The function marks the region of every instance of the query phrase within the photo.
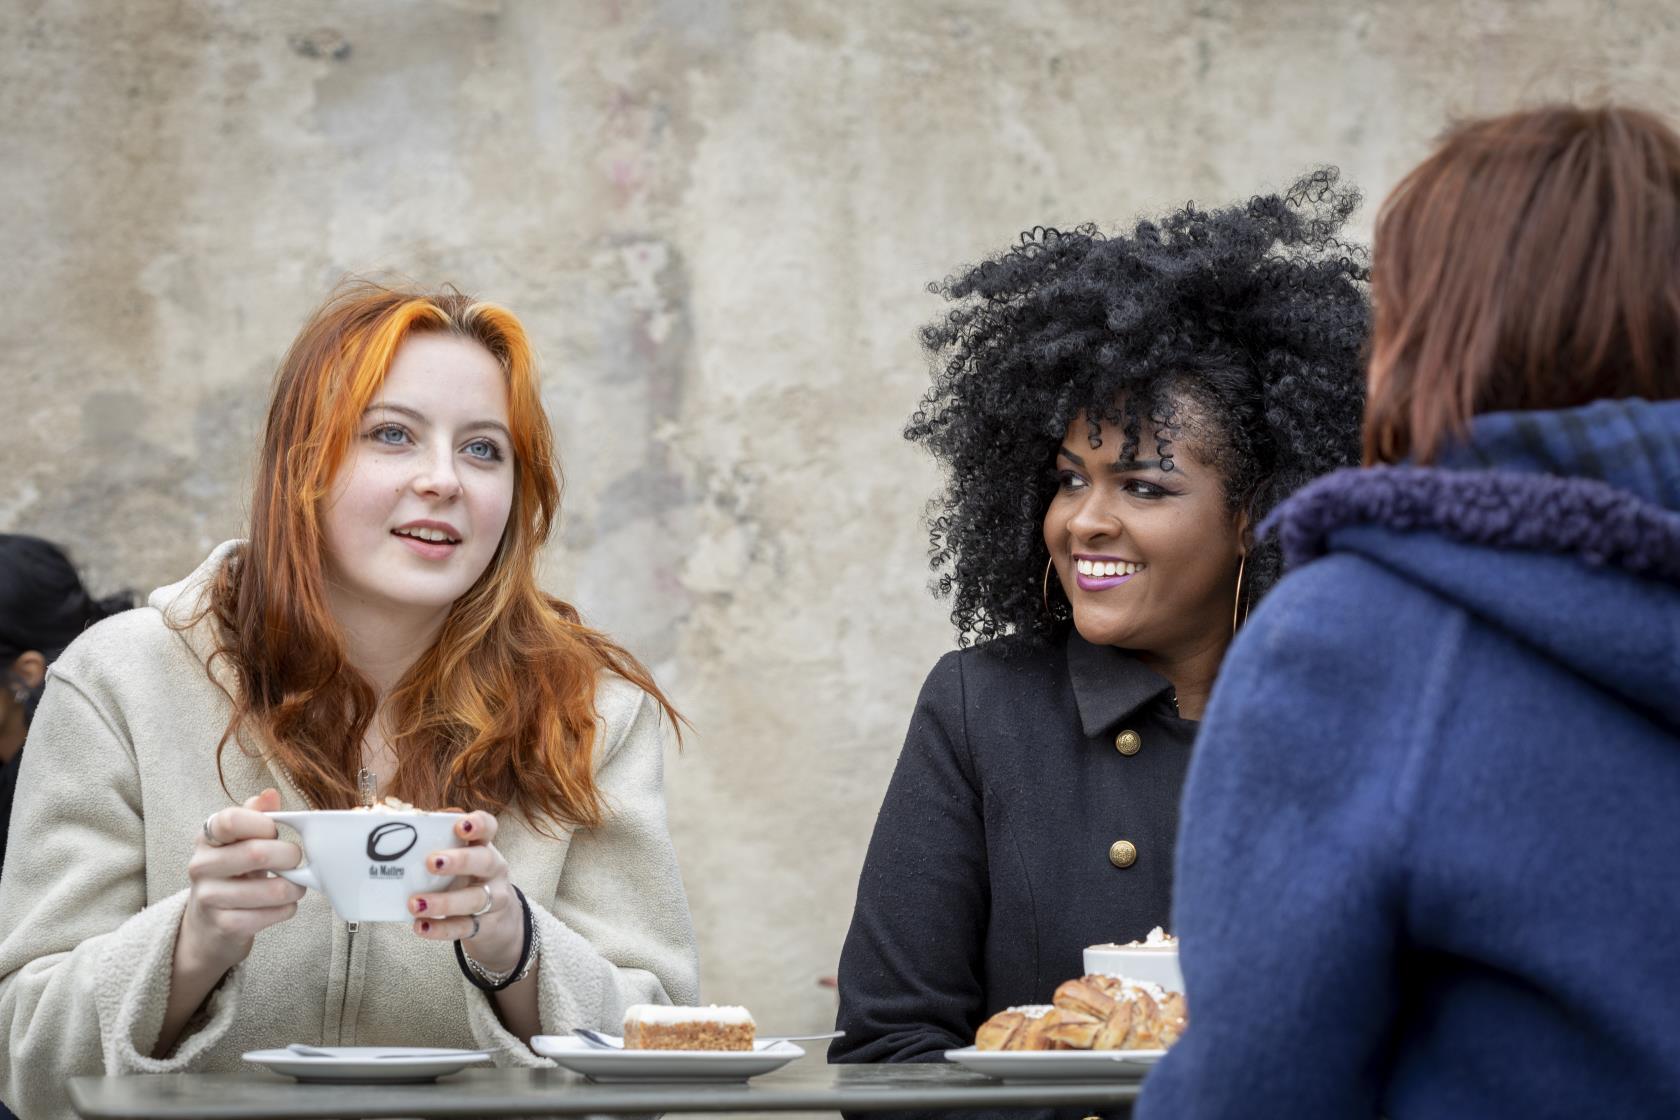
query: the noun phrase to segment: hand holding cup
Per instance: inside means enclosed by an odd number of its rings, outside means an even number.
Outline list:
[[[223,809],[208,817],[196,839],[187,870],[191,890],[177,941],[177,960],[198,970],[225,971],[249,955],[257,932],[293,917],[305,889],[268,873],[297,867],[303,857],[299,845],[278,839],[278,831],[267,813],[280,807],[279,792],[270,787],[236,807]]]
[[[487,968],[501,973],[517,966],[524,941],[524,913],[510,887],[508,863],[493,844],[498,827],[497,818],[479,810],[468,814],[455,823],[455,836],[465,845],[429,853],[425,860],[428,871],[455,876],[444,891],[412,895],[408,906],[415,917],[412,929],[424,939],[443,941],[463,940],[472,958]]]

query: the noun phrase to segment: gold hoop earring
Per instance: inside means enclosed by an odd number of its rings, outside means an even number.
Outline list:
[[[1239,570],[1233,607],[1232,626],[1232,632],[1233,638],[1238,628],[1238,617],[1242,602],[1242,592],[1246,561],[1246,553],[1239,557]],[[1246,622],[1246,612],[1243,612],[1243,621]]]
[[[1042,582],[1041,597],[1044,608],[1046,614],[1051,614],[1052,612],[1048,599],[1048,584],[1051,572],[1053,568],[1053,558],[1048,558],[1045,571]]]

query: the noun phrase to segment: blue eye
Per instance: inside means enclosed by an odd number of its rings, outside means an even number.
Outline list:
[[[390,446],[397,446],[408,441],[409,437],[407,431],[400,426],[392,424],[387,424],[377,427],[368,433],[368,437],[376,442]]]
[[[503,457],[502,451],[496,443],[487,439],[479,439],[471,442],[463,449],[471,456],[489,462],[501,461]]]

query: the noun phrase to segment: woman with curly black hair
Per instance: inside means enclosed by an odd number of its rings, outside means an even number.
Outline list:
[[[1235,627],[1278,576],[1278,555],[1252,531],[1280,499],[1317,474],[1358,461],[1362,387],[1360,357],[1368,321],[1363,253],[1335,237],[1359,199],[1327,169],[1299,181],[1290,192],[1210,212],[1191,206],[1120,236],[1035,229],[1011,250],[933,288],[959,305],[922,336],[937,365],[933,385],[905,433],[939,459],[947,481],[932,528],[933,565],[964,647],[940,660],[925,684],[872,839],[840,968],[840,1040],[830,1050],[831,1061],[937,1061],[945,1049],[970,1045],[979,1024],[1005,1006],[1045,1003],[1059,982],[1079,974],[1084,945],[1137,938],[1169,918],[1177,803],[1200,713]]]

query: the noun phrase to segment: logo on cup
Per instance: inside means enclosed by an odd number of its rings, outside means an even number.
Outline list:
[[[414,847],[418,839],[418,833],[414,826],[399,821],[379,826],[370,832],[367,841],[367,857],[375,862],[386,863],[400,859]]]

